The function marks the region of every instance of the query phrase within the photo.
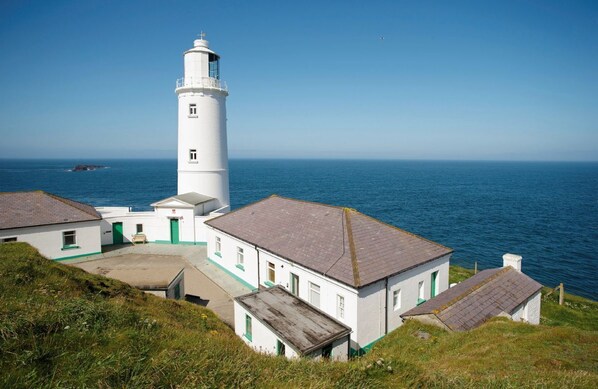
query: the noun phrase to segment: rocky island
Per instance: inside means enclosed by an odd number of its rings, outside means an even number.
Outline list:
[[[87,165],[79,164],[81,165],[76,165],[75,167],[70,170],[74,172],[83,171],[91,171],[99,169],[103,169],[107,167],[106,166],[98,165]]]

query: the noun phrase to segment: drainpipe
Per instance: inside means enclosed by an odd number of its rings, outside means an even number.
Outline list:
[[[386,278],[385,281],[385,301],[384,305],[385,311],[385,334],[388,334],[388,296],[389,298],[388,289],[388,278]]]
[[[259,251],[257,247],[258,246],[254,246],[255,249],[257,254],[257,288],[259,289],[261,284],[260,283],[260,266]]]

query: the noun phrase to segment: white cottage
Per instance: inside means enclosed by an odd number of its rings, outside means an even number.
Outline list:
[[[26,242],[38,249],[40,253],[50,259],[61,260],[97,254],[101,253],[100,232],[101,215],[92,206],[41,191],[13,192],[0,193],[0,243],[4,243],[17,241]]]
[[[542,285],[521,272],[521,256],[513,254],[504,254],[503,259],[503,267],[485,270],[460,283],[427,302],[406,312],[400,316],[406,319],[412,319],[437,326],[450,331],[463,331],[470,330],[479,326],[491,318],[498,316],[507,317],[515,321],[523,321],[533,324],[539,324],[540,320],[541,298],[541,291]]]
[[[379,339],[402,324],[401,314],[447,289],[448,283],[449,259],[453,250],[379,221],[351,209],[273,196],[207,222],[208,259],[236,278],[254,289],[278,285],[351,328],[350,345],[353,353],[363,352]]]

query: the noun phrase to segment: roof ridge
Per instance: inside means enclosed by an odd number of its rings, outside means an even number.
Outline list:
[[[305,203],[315,205],[322,206],[339,210],[342,210],[346,207],[340,206],[327,204],[314,201],[299,199],[293,198],[277,195],[272,195],[269,197],[277,197],[283,199],[288,200]]]
[[[338,261],[344,257],[346,251],[345,232],[345,226],[344,217],[345,216],[341,217],[341,223],[342,227],[341,228],[342,232],[343,246],[343,250],[340,256],[334,262],[323,274],[327,276],[328,276],[328,272],[338,263]]]
[[[83,203],[73,200],[69,199],[50,193],[40,190],[34,192],[40,192],[40,194],[44,194],[56,200],[61,202],[66,205],[74,208],[91,216],[96,217],[102,218],[101,216],[95,209],[92,205],[87,204]],[[94,214],[87,209],[83,209],[86,207],[90,207],[94,210]]]
[[[443,245],[426,238],[414,233],[408,231],[401,228],[385,222],[363,213],[353,209],[351,210],[378,223],[392,228],[407,234],[426,241],[435,245],[449,250],[452,252],[455,251],[451,248]]]
[[[354,283],[358,288],[361,284],[359,273],[359,270],[353,235],[352,227],[350,218],[350,214],[351,210],[348,208],[344,208],[343,211],[346,220],[349,245],[351,257],[351,264],[352,264]]]
[[[510,266],[506,266],[508,267],[504,267],[478,284],[472,286],[463,293],[453,299],[439,308],[432,311],[432,313],[437,314],[453,305],[464,298],[468,296],[475,291],[486,285],[491,281],[513,268]],[[487,270],[492,270],[491,268]]]

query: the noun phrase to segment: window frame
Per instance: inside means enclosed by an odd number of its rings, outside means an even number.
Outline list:
[[[393,305],[393,310],[396,311],[400,309],[401,309],[402,301],[402,296],[401,289],[395,289],[393,292],[393,301],[392,299]]]
[[[195,103],[189,103],[188,112],[188,117],[197,117],[197,104]]]
[[[340,319],[344,319],[345,317],[345,299],[343,295],[337,294],[337,318]]]
[[[190,163],[191,162],[197,162],[197,149],[189,149],[189,155],[188,155]]]
[[[62,237],[63,249],[73,248],[77,248],[77,237],[76,230],[68,230],[62,232]],[[72,243],[67,243],[67,239],[70,239],[68,238],[72,238]]]
[[[137,223],[136,226],[136,234],[140,234],[143,233],[143,224],[141,223]]]
[[[215,236],[215,247],[214,254],[217,256],[222,257],[221,252],[221,239],[219,236]]]
[[[318,308],[320,308],[321,300],[321,286],[312,282],[309,282],[309,303]],[[314,301],[315,299],[313,298],[314,294],[317,294],[317,303],[319,304],[315,304]]]
[[[245,328],[244,337],[250,341],[252,341],[252,317],[247,314],[245,314]]]
[[[271,284],[275,284],[276,280],[276,266],[273,262],[267,261],[267,282],[270,282]]]
[[[241,247],[237,246],[237,260],[236,267],[242,270],[244,270],[244,249]]]

